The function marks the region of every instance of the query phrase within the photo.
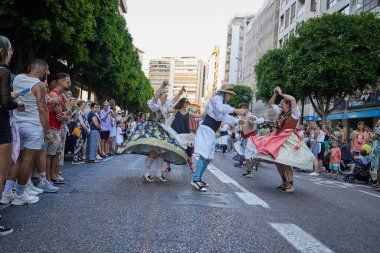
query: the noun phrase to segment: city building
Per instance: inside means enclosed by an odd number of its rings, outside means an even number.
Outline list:
[[[200,105],[204,108],[206,107],[207,103],[216,93],[217,89],[219,89],[221,85],[221,81],[219,78],[219,68],[220,54],[220,50],[219,46],[215,46],[212,53],[209,58],[206,65],[205,64],[205,69],[204,73],[205,75],[205,84],[202,91],[201,98],[201,103]]]
[[[205,74],[206,69],[203,60],[195,57],[165,57],[157,59],[151,59],[149,69],[149,77],[152,87],[155,91],[159,88],[163,80],[168,80],[169,84],[168,93],[171,98],[185,86],[186,91],[186,95],[192,103],[200,104],[203,88],[205,85]]]
[[[261,57],[269,50],[277,47],[278,39],[278,25],[280,0],[270,0],[265,2],[256,15],[251,19],[246,28],[246,32],[244,38],[244,46],[242,62],[243,69],[241,85],[242,84],[252,87],[254,94],[251,109],[257,115],[262,116],[266,119],[272,121],[274,120],[274,114],[268,107],[266,103],[268,101],[260,102],[255,100],[255,93],[257,90],[256,78],[255,74],[254,67]]]
[[[304,0],[281,0],[280,7],[279,20],[278,43],[278,47],[282,47],[286,42],[289,38],[295,34],[296,27],[303,21],[313,17],[317,16],[320,10],[320,8],[318,0],[312,0],[308,1]]]
[[[170,79],[171,59],[170,57],[162,57],[164,58],[155,59],[151,59],[149,63],[149,69],[148,76],[151,85],[155,92],[158,89],[164,80],[168,80]]]
[[[127,14],[128,9],[127,6],[127,0],[119,0],[119,4],[118,11],[120,15]]]
[[[141,66],[143,66],[143,62],[144,58],[143,58],[145,53],[144,51],[139,48],[138,48],[134,46],[134,48],[139,57],[139,60],[141,64]]]
[[[380,1],[378,0],[320,0],[321,2],[321,13],[326,13],[341,12],[348,15],[358,13],[364,11],[368,11],[378,13],[380,13]]]
[[[253,17],[252,15],[244,14],[237,14],[229,23],[228,28],[226,49],[225,72],[224,83],[232,84],[236,84],[242,82],[242,64],[244,41],[244,37],[247,25]]]

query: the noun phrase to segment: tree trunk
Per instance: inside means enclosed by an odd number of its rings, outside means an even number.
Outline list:
[[[322,126],[326,124],[327,120],[327,117],[328,115],[324,113],[321,115],[321,122]]]

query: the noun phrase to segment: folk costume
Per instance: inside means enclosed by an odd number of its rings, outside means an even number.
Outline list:
[[[229,93],[234,95],[233,86],[225,85],[217,93],[208,103],[206,110],[206,115],[202,124],[198,129],[196,133],[195,140],[195,153],[199,155],[199,158],[196,165],[196,171],[194,175],[193,180],[191,183],[193,187],[200,191],[206,191],[207,184],[202,181],[202,176],[207,167],[210,162],[214,157],[215,147],[215,135],[216,131],[220,128],[222,121],[226,124],[234,124],[238,123],[238,120],[229,114],[234,112],[234,108],[230,106],[225,103],[224,93]]]
[[[162,105],[159,98],[155,104],[151,98],[147,103],[151,112],[147,120],[139,126],[137,128],[135,133],[131,138],[130,142],[126,146],[126,150],[128,153],[148,155],[149,152],[153,150],[159,153],[165,153],[164,160],[177,165],[181,165],[186,164],[187,155],[179,140],[178,140],[175,132],[165,124],[167,109],[173,101],[169,100],[166,105]]]
[[[313,163],[314,157],[311,151],[299,136],[295,130],[298,120],[300,116],[300,112],[298,107],[292,109],[286,113],[277,105],[272,105],[272,108],[277,115],[275,131],[270,135],[263,137],[256,136],[250,137],[253,142],[248,142],[246,156],[246,158],[253,158],[263,160],[272,163],[276,163],[290,166],[312,171],[313,169]]]
[[[240,130],[242,141],[241,139],[241,143],[237,143],[235,144],[235,148],[240,156],[240,159],[238,167],[242,167],[244,160],[248,161],[247,162],[247,172],[242,176],[247,177],[251,177],[252,169],[252,159],[249,155],[249,149],[246,149],[249,141],[251,146],[252,145],[252,141],[250,137],[255,136],[256,136],[257,126],[257,124],[261,124],[264,123],[264,118],[259,118],[253,115],[253,114],[249,112],[246,116],[241,118],[245,120],[245,124],[241,125],[241,132]],[[255,119],[257,120],[252,120],[253,117],[257,118]]]

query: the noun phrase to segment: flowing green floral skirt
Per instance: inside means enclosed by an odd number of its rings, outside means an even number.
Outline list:
[[[146,121],[137,128],[135,133],[127,144],[125,150],[128,153],[146,155],[148,155],[149,152],[154,151],[158,153],[165,153],[164,160],[173,164],[179,165],[183,165],[187,163],[187,156],[185,150],[181,144],[175,131],[163,124],[156,121]]]

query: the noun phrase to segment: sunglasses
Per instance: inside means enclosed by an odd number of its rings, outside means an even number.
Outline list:
[[[190,102],[189,101],[185,101],[185,103],[190,104]]]

